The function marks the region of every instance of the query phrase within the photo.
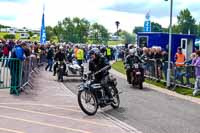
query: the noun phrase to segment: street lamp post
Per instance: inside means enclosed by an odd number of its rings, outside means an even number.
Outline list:
[[[171,52],[172,38],[172,19],[173,5],[173,0],[170,0],[170,18],[169,33],[169,39],[168,54],[168,63],[167,78],[167,86],[169,89],[170,85],[170,76],[171,70],[170,66],[171,58]],[[169,0],[164,0],[167,1]]]

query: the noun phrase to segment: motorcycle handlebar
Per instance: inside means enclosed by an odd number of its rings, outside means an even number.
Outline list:
[[[96,75],[102,72],[103,71],[105,71],[111,69],[111,67],[112,66],[108,65],[98,71],[93,74]]]

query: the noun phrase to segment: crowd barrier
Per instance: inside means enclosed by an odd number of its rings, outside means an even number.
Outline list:
[[[32,56],[27,58],[23,61],[20,60],[15,58],[0,58],[0,89],[10,89],[10,94],[12,94],[19,95],[21,91],[25,91],[23,90],[28,86],[31,88],[33,88],[33,84],[32,83],[34,74],[40,73],[39,72],[38,66],[37,64],[38,62],[36,57],[34,56]]]
[[[172,62],[170,64],[171,72],[170,77],[171,85],[175,87],[178,86],[182,87],[193,88],[195,84],[195,78],[196,80],[195,73],[195,67],[191,65],[186,65],[178,67]],[[150,80],[154,80],[158,81],[167,82],[167,75],[168,63],[167,61],[163,62],[157,60],[149,59],[151,60],[146,60],[144,64],[144,69],[145,77]]]

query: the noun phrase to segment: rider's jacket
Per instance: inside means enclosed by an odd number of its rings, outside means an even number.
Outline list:
[[[62,61],[66,60],[66,56],[65,53],[64,53],[60,51],[57,53],[56,54],[54,60],[57,61]]]
[[[90,59],[89,66],[89,72],[90,70],[93,74],[94,73],[100,70],[108,65],[109,65],[109,64],[104,56],[100,56],[95,59],[91,60]],[[108,71],[103,71],[99,73],[100,74],[95,75],[95,80],[100,82],[103,78],[109,74]]]
[[[136,55],[127,55],[125,60],[125,64],[126,68],[128,65],[130,69],[132,65],[136,63],[142,63],[141,59]]]

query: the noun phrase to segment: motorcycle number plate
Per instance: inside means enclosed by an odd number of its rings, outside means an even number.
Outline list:
[[[136,72],[136,75],[141,75],[141,72]]]
[[[139,68],[139,65],[138,64],[134,64],[135,69],[136,68]]]

